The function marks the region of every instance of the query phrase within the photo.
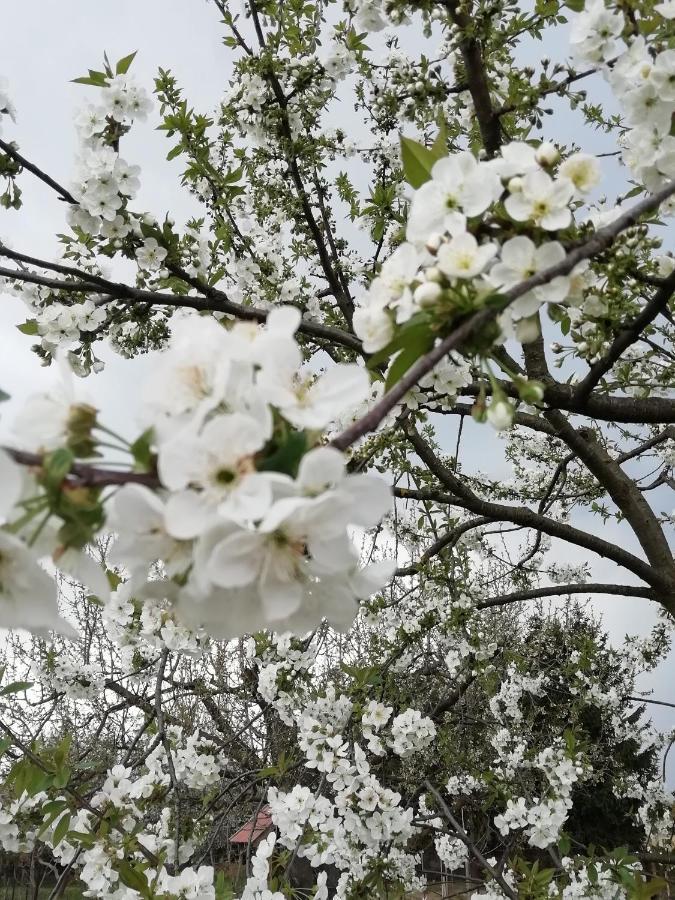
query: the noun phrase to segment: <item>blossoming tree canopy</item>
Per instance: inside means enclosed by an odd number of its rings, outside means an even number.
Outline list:
[[[342,0],[314,3],[208,0],[233,74],[217,108],[201,112],[169,69],[160,69],[152,87],[134,78],[133,53],[77,78],[84,100],[74,125],[80,147],[71,172],[52,172],[43,148],[18,146],[10,82],[0,83],[1,236],[8,235],[28,178],[63,201],[65,217],[52,260],[0,239],[1,287],[27,310],[15,339],[55,371],[52,389],[33,396],[4,427],[0,463],[0,625],[9,628],[0,696],[0,845],[15,861],[48,868],[55,898],[72,882],[102,900],[358,898],[403,896],[450,872],[474,898],[656,897],[672,877],[673,801],[663,783],[669,744],[644,721],[637,678],[666,658],[675,611],[675,563],[669,543],[675,446],[672,218],[675,208],[675,6],[672,1],[545,0],[522,9],[514,2]],[[183,176],[165,189],[167,209],[142,209],[142,175],[125,138],[147,122],[165,132]],[[114,429],[96,391],[104,344],[125,359],[148,353],[149,367],[123,434]],[[650,634],[611,648],[601,625],[572,597],[630,597],[640,617],[657,609],[661,618]],[[188,192],[194,215],[178,223],[170,214],[172,191]],[[228,839],[248,821],[252,837],[244,854]]]

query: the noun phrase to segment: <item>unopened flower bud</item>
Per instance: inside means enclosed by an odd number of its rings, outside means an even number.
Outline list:
[[[487,420],[498,432],[507,429],[512,425],[514,412],[513,406],[505,399],[499,399],[492,402],[487,410]]]
[[[521,319],[517,324],[516,329],[516,337],[519,342],[523,344],[529,343],[534,341],[539,337],[540,331],[539,322],[536,316]]]
[[[440,283],[443,279],[443,275],[440,269],[434,266],[427,269],[425,273],[427,282],[435,282]]]
[[[474,404],[471,410],[471,414],[473,419],[477,422],[482,423],[486,421],[487,414],[486,409],[485,403],[483,399],[478,399]]]
[[[68,432],[89,432],[97,425],[97,410],[91,405],[84,403],[70,405],[67,423]]]
[[[438,282],[428,281],[419,285],[415,290],[413,296],[415,303],[422,307],[434,305],[439,299],[442,293],[442,290]]]
[[[540,382],[532,380],[527,380],[523,379],[518,381],[516,385],[520,397],[525,403],[532,404],[540,403],[544,397],[544,387]]]
[[[520,176],[513,176],[508,182],[507,187],[510,193],[514,194],[520,192],[523,186],[523,178]]]
[[[426,243],[426,248],[430,253],[435,254],[438,250],[443,240],[442,234],[434,232],[429,237]]]
[[[662,277],[668,277],[675,269],[675,258],[668,255],[661,255],[656,260],[658,268],[658,274]]]
[[[558,161],[560,154],[556,147],[550,142],[543,142],[536,151],[535,156],[536,161],[540,166],[549,167],[554,165]]]

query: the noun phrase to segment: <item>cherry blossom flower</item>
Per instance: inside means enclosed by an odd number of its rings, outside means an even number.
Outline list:
[[[506,241],[501,249],[501,261],[495,264],[490,271],[488,280],[500,287],[508,288],[525,280],[538,272],[545,270],[565,259],[565,251],[560,243],[553,241],[536,246],[530,238],[523,236],[517,236]],[[566,297],[569,290],[569,278],[565,276],[557,276],[546,284],[535,288],[518,298],[508,308],[516,318],[527,317],[534,314],[544,302],[559,303]]]
[[[518,191],[509,195],[505,202],[506,212],[516,221],[530,221],[546,230],[552,231],[567,227],[571,222],[572,216],[568,205],[574,190],[573,185],[566,179],[553,180],[548,174],[542,171],[534,171],[525,175]]]
[[[431,171],[431,180],[422,185],[415,193],[409,215],[406,236],[411,243],[424,245],[432,234],[447,232],[455,235],[465,230],[467,216],[477,216],[484,212],[502,193],[501,183],[496,173],[478,162],[472,153],[462,152],[437,160]]]
[[[437,266],[448,278],[472,279],[481,274],[490,260],[494,257],[498,250],[497,244],[491,243],[479,245],[474,236],[466,232],[457,235],[448,242],[441,245],[437,255]]]
[[[145,239],[143,246],[137,249],[136,253],[136,257],[139,267],[148,271],[153,271],[159,269],[167,255],[166,249],[160,246],[155,238],[150,237]],[[111,220],[115,218],[114,215]]]

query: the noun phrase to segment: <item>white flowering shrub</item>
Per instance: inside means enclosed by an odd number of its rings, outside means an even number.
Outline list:
[[[675,0],[545,0],[523,9],[506,0],[332,0],[322,3],[208,0],[233,72],[216,109],[199,112],[170,70],[159,70],[153,87],[134,78],[133,53],[75,80],[86,95],[74,125],[79,149],[70,173],[51,172],[44,148],[18,147],[11,84],[0,80],[0,288],[27,312],[16,339],[54,371],[53,386],[4,419],[0,460],[0,626],[8,629],[0,701],[0,847],[15,871],[48,871],[56,898],[72,883],[99,900],[347,900],[404,896],[450,876],[473,898],[640,898],[656,896],[673,881],[674,808],[665,773],[673,738],[649,727],[638,680],[666,659],[675,612],[675,566],[670,541],[675,434],[674,261],[669,227],[675,207]],[[140,208],[143,181],[126,136],[151,124],[165,132],[195,212],[187,221]],[[28,178],[63,200],[65,220],[51,259],[9,244]],[[122,434],[96,396],[104,344],[123,359],[148,354],[147,376],[137,387]],[[630,597],[637,612],[656,606],[662,621],[617,649],[575,596]]]

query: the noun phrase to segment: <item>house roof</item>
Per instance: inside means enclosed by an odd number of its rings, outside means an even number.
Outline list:
[[[235,835],[230,838],[230,843],[239,844],[248,844],[249,842],[253,845],[263,837],[269,831],[273,824],[271,814],[270,807],[266,805],[241,828]]]

